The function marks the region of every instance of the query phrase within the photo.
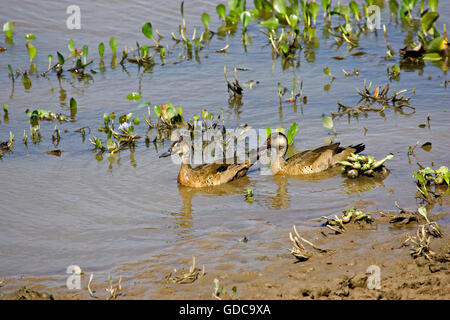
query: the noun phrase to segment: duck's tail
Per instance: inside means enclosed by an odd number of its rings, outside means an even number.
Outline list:
[[[361,143],[359,144],[350,146],[348,147],[354,149],[353,153],[357,154],[358,153],[362,152],[365,148],[365,144]]]
[[[365,145],[362,143],[359,144],[350,146],[343,148],[339,147],[336,153],[333,157],[332,159],[332,163],[334,166],[337,162],[346,160],[348,156],[349,156],[353,153],[358,153],[362,152],[365,148]]]

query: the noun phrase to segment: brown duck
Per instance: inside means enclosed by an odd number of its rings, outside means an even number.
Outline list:
[[[339,147],[340,143],[336,143],[324,146],[311,150],[307,150],[296,154],[285,160],[284,157],[287,151],[288,145],[288,141],[285,135],[279,132],[274,132],[267,139],[266,144],[259,148],[258,151],[260,152],[266,149],[271,149],[271,165],[272,173],[282,175],[303,175],[321,172],[336,165],[337,162],[345,160],[351,153],[358,153],[364,150],[364,144],[360,144],[353,146],[349,146],[345,148]]]
[[[203,187],[220,185],[234,180],[244,176],[253,163],[248,160],[243,163],[236,163],[236,160],[231,163],[226,163],[230,161],[225,161],[200,165],[194,168],[190,164],[191,147],[181,137],[178,141],[174,142],[169,150],[159,156],[160,158],[169,156],[172,154],[178,154],[181,158],[182,162],[177,180],[182,185],[190,187]]]

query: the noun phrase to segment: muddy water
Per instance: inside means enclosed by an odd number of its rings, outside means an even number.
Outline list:
[[[411,177],[417,161],[424,165],[450,165],[449,94],[443,83],[449,76],[430,62],[421,70],[400,73],[400,81],[390,82],[391,90],[416,89],[411,101],[417,112],[408,116],[387,109],[384,119],[376,114],[358,120],[336,119],[337,140],[344,144],[366,143],[366,153],[381,158],[391,151],[395,156],[388,165],[392,172],[385,180],[370,184],[346,180],[336,171],[318,179],[283,178],[261,175],[257,168],[252,169],[246,178],[228,185],[208,190],[194,190],[177,186],[177,166],[157,156],[168,146],[146,146],[142,140],[134,153],[124,151],[114,157],[98,157],[75,130],[84,126],[91,127],[91,138],[101,124],[103,112],[144,114],[144,110],[125,98],[128,93],[137,91],[153,105],[167,102],[182,105],[186,119],[198,113],[203,107],[217,115],[223,107],[228,127],[246,123],[256,128],[288,126],[295,121],[300,124],[300,132],[295,141],[296,148],[301,150],[318,146],[331,135],[321,124],[321,115],[337,110],[337,100],[350,106],[360,100],[354,88],[361,88],[364,78],[380,86],[387,83],[385,55],[386,49],[382,34],[362,36],[359,49],[368,53],[361,56],[349,56],[344,60],[334,60],[329,57],[343,55],[346,49],[333,47],[333,38],[322,34],[319,27],[320,47],[315,50],[315,60],[306,59],[303,51],[299,68],[283,71],[278,60],[272,67],[270,46],[256,24],[251,24],[248,31],[253,43],[244,51],[239,34],[225,39],[215,38],[199,55],[200,61],[185,61],[175,65],[179,48],[174,50],[166,65],[156,65],[151,72],[144,73],[128,63],[125,69],[107,66],[111,56],[107,43],[112,35],[118,39],[120,49],[145,40],[140,30],[143,23],[149,21],[165,36],[163,43],[172,46],[170,32],[176,32],[180,20],[178,2],[154,1],[78,1],[82,11],[82,29],[78,31],[66,29],[66,9],[70,1],[14,1],[0,3],[0,21],[16,21],[14,44],[6,44],[8,51],[0,54],[0,101],[9,105],[9,121],[0,123],[0,140],[7,140],[10,130],[17,136],[13,154],[5,154],[0,162],[0,278],[23,274],[31,276],[64,276],[67,265],[78,264],[87,272],[108,273],[123,264],[145,260],[168,270],[194,255],[201,256],[208,269],[259,268],[264,264],[255,257],[278,255],[280,243],[287,242],[287,231],[294,223],[302,230],[318,227],[317,217],[337,213],[357,203],[371,210],[392,209],[395,199],[404,207],[416,208],[415,185]],[[94,59],[94,69],[98,70],[97,44],[102,41],[106,44],[106,72],[95,74],[90,82],[84,83],[66,74],[60,84],[52,73],[48,78],[32,79],[32,87],[28,90],[17,80],[13,92],[7,74],[8,63],[15,68],[29,66],[23,36],[27,33],[35,33],[38,71],[46,70],[48,54],[60,51],[67,55],[67,40],[73,38],[77,47],[87,44]],[[27,148],[20,142],[24,130],[30,127],[24,110],[38,107],[68,114],[67,102],[73,96],[79,105],[76,121],[57,125],[63,132],[60,147],[64,152],[61,157],[48,156],[45,151],[54,148],[50,139],[55,123],[42,123],[41,130],[44,138],[39,146],[29,142]],[[230,106],[223,75],[224,64],[231,70],[234,66],[250,69],[239,73],[240,82],[259,80],[251,91],[246,89],[240,108]],[[213,31],[219,24],[215,10],[216,1],[184,1],[188,30],[203,28],[200,19],[201,12],[210,12]],[[295,74],[301,80],[308,103],[295,107],[288,103],[278,106],[277,82],[291,89]],[[403,46],[406,31],[393,23],[388,29],[388,41],[396,51]],[[406,152],[416,141],[433,143],[429,153],[417,147],[415,159],[409,165]],[[449,24],[450,7],[441,3],[439,25]],[[326,65],[337,78],[328,91],[323,90],[329,79],[322,71]],[[243,200],[246,188],[253,188],[255,200],[251,205]],[[351,72],[355,68],[360,68],[361,76],[345,78],[341,69]],[[429,112],[431,116],[431,128],[420,128]],[[229,43],[228,56],[214,52]],[[142,120],[137,133],[145,135],[146,125]],[[444,207],[436,205],[431,212],[445,211]],[[389,14],[383,13],[383,23],[389,24]],[[250,240],[245,244],[238,241],[245,236]],[[397,55],[389,64],[399,63]]]

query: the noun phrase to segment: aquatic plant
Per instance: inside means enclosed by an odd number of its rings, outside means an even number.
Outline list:
[[[135,92],[132,92],[126,96],[127,99],[132,101],[136,101],[141,99],[141,95],[139,93]]]
[[[7,21],[3,26],[3,31],[7,39],[12,39],[12,38],[14,31],[14,22],[12,21]]]
[[[413,172],[412,175],[416,182],[418,190],[429,200],[429,191],[427,187],[433,183],[436,185],[441,185],[445,184],[450,185],[450,173],[449,168],[445,166],[441,166],[439,169],[435,170],[430,167],[423,168],[419,170]]]
[[[333,231],[339,234],[344,232],[346,230],[344,225],[351,222],[356,223],[366,222],[364,223],[372,223],[374,220],[371,215],[366,213],[361,210],[358,210],[354,208],[350,208],[350,209],[342,211],[341,218],[336,215],[332,218],[323,216],[319,219],[325,220],[324,226]]]
[[[139,120],[135,117],[132,121],[133,113],[124,114],[118,117],[119,125],[116,132],[114,125],[114,121],[116,117],[114,113],[105,113],[103,117],[104,125],[97,128],[99,132],[103,132],[107,135],[106,148],[100,139],[94,136],[92,139],[89,139],[92,145],[94,145],[95,149],[99,149],[100,151],[104,151],[108,150],[112,154],[113,154],[127,147],[131,148],[135,147],[136,142],[140,137],[134,133],[134,125],[139,125]]]
[[[322,119],[322,125],[326,128],[333,131],[334,135],[338,134],[334,128],[334,124],[333,119],[327,116],[323,116]]]
[[[14,143],[14,134],[10,131],[9,137],[8,141],[7,141],[4,142],[0,141],[0,151],[6,151],[11,152],[13,151]]]
[[[180,270],[175,269],[171,272],[165,277],[165,281],[171,283],[183,284],[184,283],[190,283],[194,282],[198,279],[203,277],[205,274],[205,268],[204,264],[202,269],[196,268],[196,260],[194,255],[192,264],[189,269],[189,270],[180,269]]]
[[[247,189],[245,195],[245,201],[249,203],[253,203],[254,200],[253,195],[253,190],[251,189]]]
[[[46,110],[38,108],[32,111],[31,112],[28,108],[25,112],[30,118],[30,122],[33,122],[41,120],[53,121],[55,120],[64,121],[68,121],[67,117],[62,115],[63,114],[57,114],[51,111]]]
[[[367,156],[352,154],[346,159],[348,160],[337,162],[342,165],[342,173],[350,178],[356,178],[363,175],[372,177],[379,173],[385,175],[386,170],[383,165],[386,161],[391,159],[395,156],[391,152],[383,159],[378,161],[377,162],[373,156]]]

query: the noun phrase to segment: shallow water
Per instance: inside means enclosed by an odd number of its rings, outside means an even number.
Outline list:
[[[105,272],[121,264],[152,259],[171,268],[178,254],[186,258],[199,254],[208,257],[208,267],[219,267],[223,263],[246,264],[257,269],[261,263],[251,257],[279,253],[270,245],[274,241],[288,241],[286,231],[295,223],[301,230],[316,227],[320,224],[312,219],[325,215],[336,214],[354,204],[364,204],[368,210],[392,210],[396,200],[405,208],[416,208],[415,185],[410,173],[417,169],[416,160],[424,165],[450,165],[449,94],[443,83],[448,74],[428,61],[422,71],[402,72],[399,81],[390,82],[391,90],[416,89],[411,101],[417,111],[409,116],[386,110],[386,120],[374,113],[348,123],[346,116],[334,122],[341,145],[366,143],[366,153],[382,159],[390,151],[396,156],[387,163],[391,171],[386,179],[369,185],[344,178],[337,171],[321,179],[286,178],[261,175],[257,168],[250,170],[247,178],[210,190],[194,190],[178,186],[176,180],[178,168],[167,159],[159,159],[158,155],[169,146],[146,146],[142,139],[132,155],[127,149],[110,160],[105,153],[102,160],[97,158],[87,138],[84,143],[76,129],[87,125],[93,130],[88,137],[103,135],[96,132],[105,112],[144,114],[145,110],[124,98],[132,91],[142,92],[143,101],[151,101],[152,105],[170,102],[183,106],[185,118],[190,118],[204,108],[217,115],[223,107],[228,126],[246,123],[256,128],[288,126],[295,121],[299,123],[300,132],[295,141],[296,148],[302,150],[319,146],[331,134],[321,124],[321,115],[337,111],[337,100],[349,106],[360,99],[354,88],[362,88],[364,78],[380,86],[387,84],[385,55],[386,47],[382,34],[362,36],[357,51],[367,51],[363,56],[349,56],[344,60],[329,59],[346,53],[345,45],[336,51],[333,38],[324,36],[319,28],[320,47],[315,52],[315,61],[307,61],[303,50],[300,66],[294,70],[309,101],[295,108],[285,102],[280,113],[276,83],[292,88],[293,70],[283,71],[278,60],[272,68],[271,52],[265,37],[254,22],[247,30],[253,42],[244,52],[239,33],[227,39],[214,38],[208,47],[200,52],[200,62],[186,61],[175,65],[179,48],[174,51],[164,66],[158,64],[147,74],[126,63],[126,73],[119,65],[113,69],[107,65],[111,58],[108,42],[110,35],[118,38],[119,48],[146,42],[140,30],[143,23],[149,21],[165,36],[163,44],[173,45],[169,32],[176,32],[180,22],[179,3],[175,1],[79,1],[82,12],[82,29],[78,31],[65,29],[66,9],[71,1],[27,1],[0,2],[0,22],[11,20],[16,21],[14,45],[5,45],[9,50],[0,54],[0,101],[9,105],[9,123],[0,118],[0,140],[7,140],[10,130],[17,136],[13,154],[4,154],[0,164],[0,276],[29,275],[64,275],[67,265],[76,264],[89,272]],[[103,40],[107,48],[105,57],[106,72],[93,75],[93,81],[85,85],[66,73],[60,84],[54,74],[38,79],[32,78],[32,88],[26,91],[19,79],[12,94],[7,65],[27,68],[28,58],[23,37],[27,33],[34,33],[36,38],[38,72],[47,69],[47,54],[60,51],[67,55],[67,40],[73,38],[77,47],[88,43],[95,67],[98,71],[97,44]],[[65,151],[60,158],[48,155],[44,151],[52,149],[51,136],[55,123],[43,122],[40,127],[44,138],[39,146],[29,142],[26,149],[21,142],[22,132],[30,127],[24,110],[39,107],[68,115],[67,102],[74,96],[79,106],[75,122],[57,123],[63,134],[59,148]],[[259,80],[251,91],[245,90],[240,109],[230,108],[223,73],[225,64],[230,76],[234,66],[250,69],[239,73],[239,81]],[[212,31],[220,25],[214,8],[219,1],[185,1],[185,13],[190,35],[193,28],[203,29],[200,16],[203,11],[210,14]],[[395,51],[404,46],[405,31],[394,23],[388,30],[388,40]],[[417,142],[433,142],[430,153],[416,148],[416,158],[409,165],[406,151]],[[449,26],[450,7],[441,0],[439,28],[446,22]],[[337,78],[328,92],[323,89],[330,79],[322,71],[326,65]],[[244,201],[246,188],[253,188],[255,201],[251,204]],[[360,68],[361,76],[344,78],[342,68],[350,72],[355,68]],[[420,128],[429,112],[431,116],[431,128]],[[214,52],[229,43],[228,56]],[[144,136],[147,127],[142,120],[137,132]],[[244,246],[237,241],[245,236],[251,240]],[[437,204],[431,212],[440,213],[445,209]],[[382,23],[389,24],[389,15],[384,12]],[[389,65],[400,62],[397,53]]]

